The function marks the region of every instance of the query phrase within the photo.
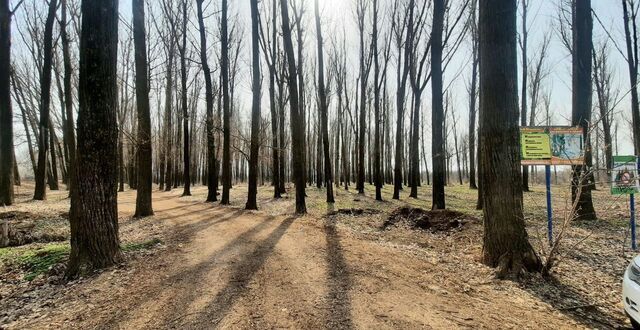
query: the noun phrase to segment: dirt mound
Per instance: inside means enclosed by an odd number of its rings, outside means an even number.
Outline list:
[[[445,232],[460,228],[469,223],[478,220],[468,215],[460,212],[449,210],[435,210],[429,211],[419,208],[405,207],[401,207],[392,212],[381,228],[386,229],[391,226],[396,226],[405,225],[413,229],[418,229],[427,230],[431,232]]]
[[[13,246],[19,246],[31,243],[38,242],[44,243],[51,242],[63,241],[67,239],[69,235],[68,222],[66,213],[46,215],[17,211],[0,212],[0,247]]]
[[[355,216],[366,215],[378,214],[382,212],[380,210],[367,208],[368,209],[349,208],[347,209],[339,209],[335,211],[333,211],[327,214],[328,216],[345,215]]]

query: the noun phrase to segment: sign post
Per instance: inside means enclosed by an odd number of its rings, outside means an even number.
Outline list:
[[[520,132],[521,154],[521,165],[545,165],[546,194],[547,214],[547,225],[549,246],[553,244],[553,221],[552,202],[551,179],[551,165],[578,165],[584,163],[583,130],[581,127],[521,127]]]
[[[553,231],[552,210],[552,206],[551,183],[551,165],[545,165],[546,192],[547,212],[547,219],[548,235],[549,245],[551,246],[553,243]]]
[[[630,216],[631,246],[634,251],[637,247],[636,240],[635,203],[635,194],[640,192],[640,183],[638,180],[638,167],[639,169],[638,158],[635,156],[614,156],[612,172],[612,182],[611,191],[612,195],[629,195],[630,203]]]

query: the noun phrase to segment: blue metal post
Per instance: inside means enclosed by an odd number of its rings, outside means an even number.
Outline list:
[[[553,243],[553,230],[552,211],[551,178],[551,165],[545,165],[546,192],[547,212],[548,235],[549,245],[551,246]]]
[[[635,251],[637,246],[636,245],[636,233],[635,212],[635,198],[634,194],[630,194],[630,216],[631,238],[631,245],[633,250]]]

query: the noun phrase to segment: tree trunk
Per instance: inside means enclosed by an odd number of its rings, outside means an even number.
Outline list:
[[[521,121],[521,126],[527,126],[527,95],[528,61],[527,43],[528,43],[527,13],[528,9],[528,0],[522,0],[522,26],[521,39],[522,61],[522,75],[521,98],[522,100],[520,117]],[[526,192],[530,191],[529,184],[529,166],[522,166],[522,189]]]
[[[522,180],[519,161],[517,68],[516,21],[516,0],[480,0],[479,30],[480,34],[480,106],[481,136],[480,171],[484,209],[484,221],[483,258],[485,263],[492,267],[499,267],[498,276],[517,275],[524,269],[537,272],[541,267],[540,261],[529,243],[524,221],[523,210]]]
[[[67,166],[68,168],[68,188],[71,196],[71,190],[73,189],[75,177],[73,174],[75,171],[76,148],[75,127],[75,123],[73,109],[72,80],[72,74],[73,68],[71,63],[71,59],[69,43],[69,38],[67,32],[67,0],[62,0],[61,5],[61,28],[60,26],[61,34],[63,55],[64,71],[64,76],[63,80],[65,100],[66,124],[64,129],[66,130],[66,141],[68,152]]]
[[[327,203],[334,203],[332,165],[330,155],[330,143],[328,131],[328,112],[327,97],[325,88],[324,65],[323,40],[320,19],[320,14],[318,6],[318,0],[315,0],[316,22],[318,57],[318,96],[320,100],[321,130],[324,159],[324,176],[326,188],[326,199]]]
[[[137,133],[137,175],[136,208],[134,217],[143,217],[153,215],[152,200],[152,155],[151,126],[149,96],[149,90],[145,23],[144,0],[133,0],[132,2],[135,57],[135,80],[138,126]]]
[[[472,73],[470,90],[469,95],[469,177],[469,185],[471,189],[477,189],[476,174],[476,128],[477,106],[477,92],[478,88],[477,83],[478,67],[479,63],[478,54],[478,40],[477,17],[477,0],[473,0],[472,5],[472,26],[471,28],[473,48],[472,55]]]
[[[431,52],[432,78],[431,82],[432,86],[432,139],[433,179],[432,181],[433,199],[432,209],[444,209],[446,205],[445,202],[445,177],[446,173],[445,154],[443,136],[444,113],[443,102],[442,63],[442,54],[443,42],[442,37],[444,26],[445,5],[443,0],[434,0],[434,9],[433,27],[431,39],[432,47]]]
[[[11,104],[10,87],[11,62],[10,55],[11,37],[10,33],[11,25],[11,18],[12,14],[9,7],[9,0],[0,0],[0,206],[5,206],[12,205],[14,201],[14,187],[13,171],[15,160],[14,156],[13,133],[13,116]]]
[[[58,172],[58,166],[56,157],[57,155],[56,151],[55,136],[55,131],[52,123],[50,120],[49,125],[48,135],[49,141],[48,139],[50,154],[50,173],[49,188],[54,191],[59,190],[59,186],[58,181],[59,181]]]
[[[230,110],[229,87],[229,65],[228,42],[228,9],[227,0],[222,0],[221,36],[221,62],[223,98],[223,155],[222,172],[223,188],[221,204],[226,205],[230,204],[229,197],[229,191],[231,187],[231,165],[230,142]]]
[[[305,169],[304,158],[304,128],[299,124],[303,119],[298,98],[299,94],[296,76],[297,71],[295,58],[291,34],[291,29],[288,10],[288,4],[287,0],[281,0],[282,29],[284,44],[284,48],[286,55],[286,60],[288,67],[288,81],[290,104],[290,115],[291,137],[293,164],[293,176],[295,180],[296,190],[296,214],[306,214],[305,190],[306,186],[304,174]]]
[[[249,169],[248,196],[245,208],[249,210],[257,210],[257,181],[258,163],[260,144],[260,129],[261,109],[260,105],[261,97],[261,83],[260,60],[259,29],[259,19],[258,0],[250,0],[251,10],[252,32],[252,92],[253,96],[252,103],[251,129],[250,152]]]
[[[93,1],[85,0],[81,4],[82,22],[80,57],[78,133],[77,168],[75,173],[77,186],[71,198],[70,222],[71,226],[71,249],[67,277],[72,278],[92,270],[113,265],[121,260],[118,231],[118,211],[116,186],[117,170],[114,160],[117,156],[117,51],[118,29],[118,0]]]
[[[638,50],[637,29],[635,17],[629,17],[628,0],[622,0],[624,15],[624,24],[627,55],[627,61],[629,72],[631,88],[631,99],[632,103],[631,107],[634,145],[635,154],[640,156],[640,103],[637,86],[638,66]],[[629,25],[631,25],[633,29],[631,32]],[[633,32],[633,42],[631,35]]]
[[[213,104],[213,86],[209,64],[208,65],[206,30],[204,22],[203,9],[203,0],[196,0],[201,49],[200,54],[205,82],[206,119],[206,132],[207,148],[206,152],[207,180],[208,193],[206,202],[213,202],[217,201],[217,174],[215,168],[216,161],[214,125]]]
[[[183,173],[184,187],[182,196],[191,196],[190,185],[191,187],[190,158],[190,151],[189,117],[187,97],[187,70],[186,65],[187,29],[188,18],[187,11],[187,0],[182,0],[182,43],[179,49],[180,53],[181,77],[181,105],[183,116]]]
[[[46,183],[48,147],[48,142],[47,140],[50,127],[50,95],[53,46],[53,27],[57,3],[57,0],[51,0],[49,4],[48,14],[45,26],[44,37],[43,70],[40,83],[40,115],[38,139],[38,159],[37,170],[35,174],[36,185],[34,195],[34,200],[46,200]]]
[[[596,219],[596,213],[593,206],[592,195],[593,184],[592,179],[592,153],[589,135],[592,103],[592,52],[593,48],[592,39],[592,29],[593,23],[591,13],[591,0],[576,1],[574,5],[573,42],[573,59],[572,72],[573,90],[572,113],[572,125],[582,127],[584,131],[585,151],[585,165],[573,166],[572,183],[572,201],[577,201],[576,214],[577,219]]]

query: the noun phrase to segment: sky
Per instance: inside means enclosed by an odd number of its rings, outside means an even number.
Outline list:
[[[548,63],[551,73],[544,83],[543,88],[551,91],[551,108],[554,115],[552,125],[566,125],[570,124],[571,102],[571,58],[559,39],[555,28],[558,14],[557,0],[532,0],[529,14],[529,57],[533,57],[545,33],[552,34]],[[346,33],[346,47],[353,80],[356,75],[359,49],[354,16],[355,0],[318,0],[322,14],[322,29],[327,43],[333,38],[342,38],[342,31]],[[467,130],[468,104],[467,87],[471,69],[469,61],[471,52],[469,40],[465,40],[444,75],[445,87],[451,82],[452,107],[460,134]],[[624,39],[621,2],[614,0],[592,0],[592,8],[602,23],[594,19],[594,44],[596,45],[609,37],[603,30],[607,29],[612,39],[611,46],[617,45],[624,49]],[[231,15],[236,14],[245,32],[241,63],[250,63],[251,48],[249,35],[250,29],[249,0],[229,0]],[[632,153],[630,130],[623,122],[625,118],[630,118],[630,97],[625,97],[616,109],[617,118],[620,122],[619,134],[620,154]],[[628,95],[629,83],[624,59],[615,47],[611,47],[610,64],[613,68],[614,80],[614,87],[619,89],[622,95]],[[244,120],[249,121],[251,87],[249,81],[250,65],[244,65],[241,74],[242,79],[237,88]],[[313,0],[306,0],[306,47],[310,57],[315,59],[315,26],[313,20]],[[380,0],[381,13],[380,22],[382,30],[388,29],[390,22],[389,9],[394,0]],[[123,20],[130,21],[131,13],[131,0],[120,0],[120,12]],[[25,49],[21,39],[14,34],[12,54],[24,55]],[[423,110],[426,118],[430,118],[430,88],[427,88],[423,100]],[[263,93],[263,116],[268,117],[268,93]],[[394,91],[394,77],[392,60],[390,69],[389,88]],[[210,15],[219,5],[219,0],[212,0],[211,6],[207,7]],[[19,10],[13,23],[13,32],[21,21]],[[26,152],[18,152],[18,158],[24,163],[26,159]],[[207,22],[208,26],[216,24],[215,17],[210,17]],[[26,0],[27,3],[40,2],[45,6],[45,0]],[[426,144],[430,145],[429,134],[425,134]],[[17,119],[15,127],[19,130],[22,125]],[[24,144],[20,144],[18,149],[26,150]],[[210,30],[217,31],[217,27],[210,26]],[[263,64],[263,75],[267,72]],[[197,28],[194,22],[190,28]],[[594,93],[594,105],[597,100]],[[13,5],[19,1],[12,0]],[[450,0],[455,3],[460,0]],[[192,18],[195,22],[195,13]],[[152,100],[151,104],[157,104]]]

